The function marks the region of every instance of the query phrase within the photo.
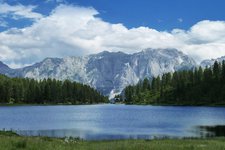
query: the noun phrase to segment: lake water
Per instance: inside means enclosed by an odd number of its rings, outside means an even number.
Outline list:
[[[225,118],[225,108],[219,107],[190,107],[156,106],[119,105],[107,104],[102,105],[89,105],[67,106],[0,106],[0,130],[13,130],[22,135],[35,136],[65,137],[68,136],[77,137],[88,140],[127,139],[129,138],[134,139],[148,139],[166,137],[178,138],[189,137],[211,136],[215,135],[212,129],[215,127],[223,128],[218,133],[224,132]],[[210,130],[206,129],[210,128]]]

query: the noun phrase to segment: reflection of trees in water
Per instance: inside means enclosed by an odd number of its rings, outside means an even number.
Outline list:
[[[197,135],[201,136],[202,137],[224,137],[225,135],[225,125],[219,125],[217,126],[198,126],[197,129]]]

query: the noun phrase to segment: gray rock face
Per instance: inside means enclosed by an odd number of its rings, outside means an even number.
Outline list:
[[[0,73],[3,74],[4,74],[10,71],[11,69],[5,64],[0,61]]]
[[[130,54],[126,54],[122,52],[109,52],[105,51],[100,53],[83,57],[68,57],[60,59],[61,58],[46,58],[41,62],[31,66],[19,69],[14,70],[9,72],[4,72],[9,76],[16,76],[32,78],[39,79],[50,78],[54,78],[59,80],[63,80],[67,79],[90,85],[91,86],[99,90],[102,94],[113,96],[120,93],[126,86],[132,84],[136,84],[140,79],[144,79],[146,77],[150,78],[154,76],[162,75],[164,73],[177,71],[175,70],[191,69],[197,65],[194,60],[181,52],[175,49],[147,49],[138,53]]]

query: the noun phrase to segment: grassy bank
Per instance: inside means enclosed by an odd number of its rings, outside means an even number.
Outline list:
[[[30,149],[34,150],[38,149],[47,150],[65,150],[69,149],[84,150],[88,149],[95,150],[112,150],[117,149],[121,150],[128,149],[132,150],[141,149],[166,150],[174,150],[178,149],[185,150],[194,150],[192,149],[201,150],[225,150],[225,141],[224,143],[225,138],[200,139],[187,139],[177,140],[173,139],[173,140],[169,139],[153,140],[127,140],[105,141],[86,141],[75,139],[61,139],[57,138],[37,137],[25,137],[19,136],[14,133],[10,132],[0,132],[0,150],[5,150]]]

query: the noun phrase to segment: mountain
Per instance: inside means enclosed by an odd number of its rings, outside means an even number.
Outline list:
[[[54,78],[59,80],[63,80],[67,79],[90,85],[98,90],[103,94],[112,96],[119,93],[128,85],[132,84],[136,84],[140,79],[144,79],[146,77],[151,77],[160,75],[167,72],[173,72],[177,70],[191,69],[197,65],[194,60],[181,52],[175,49],[147,49],[140,52],[132,54],[126,54],[122,52],[109,52],[105,51],[97,54],[80,57],[52,58],[47,58],[40,62],[30,66],[24,68],[18,69],[5,73],[9,76],[15,77],[15,76],[32,78],[39,79],[50,78]]]
[[[200,66],[204,68],[212,66],[214,63],[216,61],[220,63],[222,63],[223,60],[225,60],[225,56],[222,56],[222,57],[215,59],[211,59],[203,60],[200,64]]]
[[[10,71],[11,70],[7,65],[0,61],[0,73],[3,74],[4,74]]]

